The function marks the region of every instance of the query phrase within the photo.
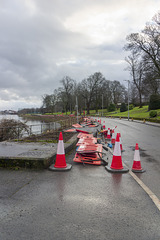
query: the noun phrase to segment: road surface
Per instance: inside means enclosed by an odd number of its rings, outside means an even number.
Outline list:
[[[71,154],[66,156],[66,162],[72,164],[72,171],[64,172],[54,172],[47,170],[22,170],[16,171],[4,169],[0,169],[0,239],[5,240],[55,240],[94,240],[92,239],[101,240],[160,240],[160,211],[148,195],[134,179],[129,173],[121,174],[114,174],[107,172],[103,165],[99,166],[85,165],[73,162],[75,150]],[[158,151],[159,153],[158,144],[155,138],[158,134],[159,128],[152,128],[134,123],[129,123],[125,121],[118,122],[118,120],[105,119],[107,127],[111,127],[117,125],[117,131],[119,130],[122,135],[123,147],[125,151],[122,158],[127,166],[131,167],[133,156],[135,143],[138,142],[141,149],[141,153],[146,153],[141,158],[142,162],[142,166],[146,169],[146,173],[141,174],[140,178],[152,189],[154,193],[159,194],[158,187],[154,186],[155,182],[159,183],[159,178],[157,179],[159,164]],[[110,154],[108,159],[112,160]],[[153,146],[151,141],[154,141]]]
[[[116,131],[121,133],[122,140],[122,144],[124,151],[122,154],[122,159],[127,166],[131,169],[132,167],[135,148],[136,143],[138,143],[140,151],[140,156],[142,168],[143,168],[147,171],[142,174],[136,174],[153,192],[160,200],[160,125],[149,124],[145,124],[142,122],[131,121],[125,120],[106,118],[101,118],[101,122],[106,125],[106,129],[109,127],[113,127],[117,126]]]

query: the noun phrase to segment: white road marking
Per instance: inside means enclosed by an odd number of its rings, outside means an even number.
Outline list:
[[[129,169],[129,173],[135,180],[143,189],[148,195],[152,200],[154,204],[155,204],[159,211],[160,211],[160,201],[156,195],[140,180],[136,175],[137,174],[135,174],[130,170]],[[113,151],[109,148],[110,153],[113,155]],[[123,163],[124,166],[128,168],[128,166],[127,166]]]
[[[136,181],[143,189],[149,196],[152,200],[159,210],[160,212],[160,201],[156,195],[141,181],[132,171],[129,171],[129,173]]]

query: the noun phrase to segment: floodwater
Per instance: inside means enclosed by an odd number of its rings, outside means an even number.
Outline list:
[[[1,115],[0,113],[0,121],[4,119],[13,119],[19,121],[24,122],[28,125],[37,124],[41,124],[41,121],[36,121],[38,120],[34,121],[36,120],[33,121],[29,121],[31,120],[27,121],[27,122],[25,121],[27,120],[25,120],[21,117],[17,115],[8,114],[2,115],[4,114]]]
[[[0,121],[4,119],[12,119],[23,122],[24,123],[29,126],[30,130],[31,133],[33,134],[37,134],[42,133],[42,132],[47,130],[48,129],[56,129],[60,127],[60,124],[53,122],[46,124],[48,123],[43,123],[42,121],[32,120],[27,120],[23,118],[18,116],[19,115],[13,115],[8,114],[4,115],[0,115]]]

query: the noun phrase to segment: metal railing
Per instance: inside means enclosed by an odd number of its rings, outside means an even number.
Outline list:
[[[75,123],[78,121],[74,118],[70,118],[66,120],[62,120],[54,122],[45,123],[28,125],[27,127],[22,129],[22,128],[18,126],[6,127],[0,127],[0,141],[17,139],[18,140],[22,139],[26,137],[29,137],[33,135],[38,135],[42,134],[46,132],[49,132],[54,130],[55,134],[55,138],[57,138],[58,133],[63,130],[69,128]]]

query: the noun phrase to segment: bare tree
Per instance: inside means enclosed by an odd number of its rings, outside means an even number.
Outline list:
[[[100,86],[101,86],[105,79],[101,73],[99,72],[97,72],[92,75],[91,75],[86,79],[82,80],[80,88],[81,94],[85,100],[86,101],[87,113],[88,115],[89,113],[92,102],[93,100],[96,107],[98,105],[97,103],[99,99],[98,98],[99,93],[101,95],[102,95],[98,90]]]
[[[51,94],[52,95],[44,94],[46,95],[42,96],[43,100],[43,108],[45,108],[48,113],[53,113],[54,111],[54,106],[53,95]]]
[[[75,80],[71,79],[71,78],[67,76],[65,77],[60,81],[62,85],[62,86],[59,90],[61,99],[63,104],[63,107],[67,114],[67,111],[71,110],[72,102],[73,102],[72,99],[74,93],[74,89],[76,82],[75,84]]]
[[[128,69],[132,77],[133,82],[135,85],[138,91],[139,99],[139,103],[141,108],[142,106],[142,97],[144,85],[143,84],[144,75],[145,71],[145,67],[143,62],[140,58],[140,55],[138,54],[134,54],[134,53],[131,55],[127,57],[129,58],[126,58],[126,61],[128,64],[129,65],[127,69]]]
[[[159,88],[157,79],[160,79],[160,13],[158,13],[153,17],[152,21],[147,23],[145,27],[141,32],[142,33],[133,33],[127,36],[127,44],[123,47],[127,51],[131,51],[131,54],[132,58],[136,56],[136,58],[140,59],[141,57],[141,61],[137,62],[137,60],[134,60],[129,57],[127,60],[130,66],[132,65],[132,66],[136,64],[136,72],[138,73],[139,77],[139,85],[137,81],[137,86],[139,90],[140,91],[142,81],[141,77],[143,74],[143,82],[150,88],[148,92],[157,92],[158,86]],[[139,63],[139,68],[138,66]]]
[[[45,108],[47,112],[52,113],[56,111],[57,110],[56,108],[57,104],[59,101],[58,97],[59,98],[58,94],[59,94],[57,89],[55,89],[53,94],[44,94],[46,95],[42,96],[43,102],[42,108]]]
[[[94,108],[96,111],[97,114],[98,110],[99,109],[100,109],[102,105],[102,94],[104,94],[104,82],[106,81],[103,75],[101,74],[103,73],[97,72],[95,73],[94,73],[91,77],[95,83],[95,86],[93,98],[93,103],[95,104],[92,104]]]
[[[132,82],[130,83],[129,92],[129,96],[130,102],[134,105],[138,104],[139,102],[138,91],[134,83]],[[128,95],[127,97],[127,102],[128,100]]]
[[[125,87],[126,86],[121,85],[119,81],[116,80],[111,82],[111,87],[112,101],[116,106],[118,102],[122,102],[124,101]]]

